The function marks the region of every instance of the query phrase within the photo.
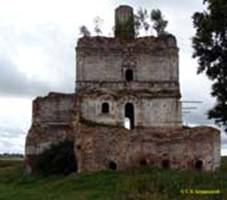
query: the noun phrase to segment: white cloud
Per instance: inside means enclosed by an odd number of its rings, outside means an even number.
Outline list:
[[[0,97],[0,123],[0,127],[3,128],[10,128],[11,130],[16,129],[20,130],[25,131],[27,130],[31,123],[31,113],[32,99],[24,98],[19,98],[11,97],[13,98],[7,97]]]
[[[24,147],[25,139],[26,135],[31,123],[31,99],[19,98],[11,98],[7,97],[3,98],[1,96],[0,101],[0,153],[9,152],[9,153],[13,153],[17,152],[22,153],[24,152]]]

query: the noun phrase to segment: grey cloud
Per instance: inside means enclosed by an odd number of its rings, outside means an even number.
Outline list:
[[[227,135],[223,135],[221,141],[222,146],[226,146],[227,149]]]
[[[0,127],[0,153],[10,152],[11,153],[16,153],[14,152],[23,153],[24,151],[24,145],[26,133],[22,130],[16,128],[4,127]]]
[[[19,123],[16,123],[15,125],[14,121],[17,117],[13,118],[15,119],[12,118],[12,123],[7,123],[8,120],[3,120],[2,122],[0,118],[1,125],[0,123],[0,153],[9,152],[18,152],[22,153],[24,152],[24,148],[25,138],[28,131],[28,127],[26,126],[24,126]],[[16,113],[15,116],[20,116],[23,118],[23,114],[22,117],[20,114]]]
[[[183,112],[188,112],[189,110],[189,113],[181,113],[183,114],[183,118],[185,122],[192,124],[204,125],[209,124],[214,124],[214,121],[212,120],[208,120],[207,114],[208,110],[212,108],[212,105],[208,103],[204,102],[203,103],[195,104],[191,104],[183,103],[182,106],[184,108],[191,107],[195,107],[195,109],[182,109]],[[191,99],[194,100],[198,100],[198,99]]]
[[[10,141],[8,138],[3,138],[5,139],[1,139],[0,142],[0,153],[24,153],[23,146],[23,141],[18,142],[17,140],[13,140],[11,137]]]
[[[47,92],[49,88],[48,84],[40,81],[28,79],[25,74],[24,74],[18,70],[16,65],[15,65],[9,60],[2,57],[0,57],[0,95],[5,96],[33,96],[38,94],[42,94]]]
[[[0,135],[1,137],[12,138],[25,135],[25,131],[21,129],[14,127],[0,127]]]
[[[5,141],[0,141],[1,145],[2,143],[3,148],[10,148],[8,147],[12,148],[14,146],[11,142],[4,140]]]
[[[51,91],[72,92],[74,87],[75,68],[74,63],[74,45],[75,39],[68,38],[66,41],[66,36],[61,32],[57,26],[53,25],[47,25],[42,25],[33,26],[30,31],[21,29],[16,30],[16,27],[9,27],[1,28],[1,33],[0,42],[2,38],[0,61],[0,95],[9,96],[31,96],[44,95]],[[13,63],[12,59],[14,54],[16,53],[16,47],[21,45],[30,48],[36,48],[41,49],[47,60],[46,61],[45,66],[46,73],[50,74],[49,80],[43,81],[36,79],[27,78],[26,74],[22,73],[18,69],[17,63]],[[42,74],[38,75],[42,77]]]

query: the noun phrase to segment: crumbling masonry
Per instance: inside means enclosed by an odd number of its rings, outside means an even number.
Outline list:
[[[29,170],[36,155],[42,152],[52,144],[65,139],[74,141],[75,154],[77,162],[78,172],[104,170],[108,169],[117,170],[122,170],[143,165],[162,167],[166,168],[216,170],[220,164],[220,132],[216,129],[209,127],[201,127],[191,128],[183,126],[181,120],[181,97],[179,83],[178,49],[176,39],[172,34],[158,37],[151,36],[147,37],[135,38],[131,20],[133,20],[133,9],[128,6],[120,6],[115,13],[115,27],[118,27],[113,38],[107,37],[84,37],[79,39],[76,49],[76,89],[74,94],[51,93],[45,97],[39,97],[34,100],[33,107],[32,125],[26,139],[26,164]]]

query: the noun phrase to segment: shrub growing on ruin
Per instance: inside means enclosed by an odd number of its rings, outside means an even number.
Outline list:
[[[51,145],[51,147],[43,152],[43,153],[39,154],[34,161],[32,168],[33,168],[34,173],[45,175],[62,174],[67,175],[71,173],[72,172],[76,172],[77,168],[77,165],[74,153],[74,146],[72,141],[65,140],[55,144]]]

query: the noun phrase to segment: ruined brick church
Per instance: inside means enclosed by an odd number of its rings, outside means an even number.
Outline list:
[[[115,12],[115,37],[83,37],[79,39],[76,48],[76,88],[74,94],[67,94],[50,92],[48,96],[36,98],[33,103],[32,125],[26,138],[26,164],[29,169],[35,157],[53,144],[66,139],[74,141],[74,146],[78,172],[105,170],[109,169],[116,170],[123,170],[144,165],[158,167],[181,169],[201,169],[212,172],[220,166],[220,131],[210,127],[186,127],[182,125],[181,110],[181,97],[179,81],[179,58],[176,38],[170,34],[158,37],[151,36],[143,37],[135,37],[133,22],[133,9],[128,6],[119,6]]]

